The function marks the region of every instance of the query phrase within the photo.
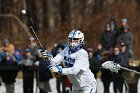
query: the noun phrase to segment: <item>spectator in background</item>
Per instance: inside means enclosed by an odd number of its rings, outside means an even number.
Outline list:
[[[2,59],[4,54],[2,50],[0,50],[0,65],[2,63]]]
[[[2,80],[5,84],[6,89],[6,93],[14,93],[14,85],[15,79],[17,75],[17,71],[9,69],[3,71],[2,70],[0,74],[2,79]],[[5,51],[3,55],[4,55],[2,59],[2,63],[0,64],[10,66],[15,64],[16,62],[16,58],[12,55],[11,55],[9,51]]]
[[[110,19],[109,22],[110,28],[112,33],[113,31],[115,34],[118,29],[117,24],[116,26],[116,21],[114,19]]]
[[[127,26],[123,26],[121,35],[119,37],[119,43],[125,43],[128,49],[132,51],[133,39],[133,35],[130,31],[130,28]]]
[[[128,85],[128,90],[129,92],[127,93],[138,93],[138,86],[137,88],[139,78],[140,76],[137,74],[133,72],[127,71],[123,71],[123,76],[126,81]],[[128,67],[132,69],[134,69],[132,68],[138,66],[135,64],[133,59],[129,59],[128,62]],[[136,70],[136,69],[135,68],[135,70]]]
[[[51,51],[51,55],[52,53],[53,57],[56,56],[57,53],[61,51],[58,50],[61,49],[59,48],[64,49],[65,46],[61,43],[58,43],[57,45],[56,43]]]
[[[0,78],[0,87],[2,85],[1,76]]]
[[[123,89],[124,79],[122,75],[122,70],[118,70],[120,71],[117,73],[113,73],[113,85],[114,93],[119,93],[117,92],[122,93],[123,93]],[[114,47],[113,49],[113,53],[110,58],[112,58],[109,60],[114,61],[114,63],[122,64],[121,63],[121,56],[119,47]]]
[[[38,44],[36,40],[33,36],[30,36],[29,39],[29,43],[28,47],[30,50],[31,55],[35,58],[34,62],[37,61],[36,58],[38,56],[38,52],[39,48]],[[34,71],[35,75],[36,74],[35,76],[37,76],[38,73],[36,72],[38,71]],[[38,85],[38,81],[37,77],[36,78],[37,85],[36,88]]]
[[[117,44],[118,39],[120,35],[121,34],[119,29],[117,25],[115,20],[114,19],[110,19],[109,23],[111,31],[112,32],[114,33],[114,42],[113,46],[114,48]]]
[[[23,89],[24,93],[33,93],[33,86],[34,76],[34,72],[31,67],[33,66],[33,63],[35,59],[35,57],[31,55],[31,52],[29,48],[26,48],[24,51],[23,59],[21,60],[19,64],[24,66],[23,71]]]
[[[3,54],[1,50],[0,51],[0,66],[2,63],[2,58]],[[2,84],[2,80],[0,75],[0,87]],[[1,74],[1,70],[0,72]]]
[[[106,50],[101,46],[103,45],[99,43],[98,42],[97,47],[94,53],[94,56],[97,61],[100,62],[103,60],[102,55],[102,53]]]
[[[89,59],[89,63],[91,64],[93,60],[93,52],[94,54],[93,48],[87,48],[88,55]]]
[[[100,66],[100,62],[96,60],[94,56],[93,57],[94,53],[93,48],[87,48],[88,55],[89,59],[90,68],[92,72],[93,73],[94,73],[96,79],[97,77],[97,73],[99,70]]]
[[[112,75],[111,71],[107,69],[103,69],[102,72],[101,79],[103,83],[104,89],[104,93],[110,93],[109,89],[110,85],[110,84],[112,81]],[[103,57],[102,63],[107,61],[110,60],[110,52],[108,51],[104,51],[102,55]]]
[[[23,56],[20,50],[19,49],[15,49],[15,50],[14,54],[13,54],[16,59],[16,64],[20,64],[18,63],[22,60]]]
[[[120,32],[123,32],[123,27],[128,26],[128,22],[126,18],[122,18],[124,19],[121,19],[121,23]]]
[[[121,52],[120,50],[121,57],[121,61],[120,65],[126,67],[128,67],[128,61],[131,59],[133,59],[133,56],[131,51],[129,50],[131,49],[128,49],[126,44],[122,42],[120,44],[120,48]],[[124,81],[126,89],[128,89],[127,84],[125,78]]]
[[[106,24],[105,27],[105,31],[101,33],[100,40],[101,45],[102,43],[103,48],[104,48],[109,51],[111,52],[114,42],[114,35],[112,31],[111,33],[111,29],[109,24]]]
[[[32,36],[30,37],[29,38],[29,43],[28,47],[30,50],[32,56],[36,57],[38,54],[39,47],[37,43],[35,38]]]
[[[132,53],[128,48],[127,50],[127,45],[125,43],[121,43],[120,45],[121,53],[121,63],[122,61],[121,65],[124,66],[128,66],[128,63],[127,63],[129,59],[133,59],[133,57]]]
[[[1,57],[0,61],[1,59],[1,64],[4,65],[11,66],[12,65],[16,65],[17,63],[16,64],[16,59],[14,55],[15,51],[15,49],[14,45],[10,43],[10,42],[6,37],[3,41],[3,45],[0,50],[1,52]],[[6,93],[14,93],[14,85],[15,79],[17,75],[18,71],[16,70],[8,70],[8,69],[4,71],[1,71],[1,74],[0,72],[2,80],[5,84],[6,88]]]
[[[39,71],[39,76],[37,76],[37,79],[39,79],[39,83],[40,93],[45,93],[52,92],[49,82],[50,79],[53,78],[49,69],[45,67],[48,66],[44,60],[42,59],[42,55],[40,51],[38,51],[38,57],[37,55],[35,64],[39,62],[39,66],[41,69]],[[38,67],[38,64],[37,65]]]
[[[3,52],[8,51],[10,54],[11,55],[15,53],[15,46],[9,42],[9,41],[6,37],[3,41],[3,46],[1,48],[2,53]]]

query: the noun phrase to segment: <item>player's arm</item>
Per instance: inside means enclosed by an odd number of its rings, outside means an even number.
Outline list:
[[[58,79],[61,75],[57,73],[61,73],[62,72],[61,69],[58,68],[62,68],[61,67],[57,65],[61,64],[61,63],[63,59],[63,55],[62,57],[63,52],[62,51],[53,58],[52,55],[47,53],[48,52],[43,51],[42,54],[44,58],[48,58],[47,59],[50,63],[50,65],[46,65],[48,67],[46,68],[50,68],[48,69],[52,72],[53,76],[57,77]],[[38,65],[40,65],[39,61],[37,64]],[[53,68],[57,68],[58,69],[53,69]],[[44,63],[41,65],[45,65]],[[57,71],[56,72],[56,70],[57,70]]]
[[[62,57],[63,52],[64,51],[62,51],[53,58],[54,57],[50,54],[52,53],[48,53],[47,50],[45,50],[41,52],[44,58],[46,58],[53,66],[54,64],[57,65],[61,64],[61,63],[63,59],[63,55]]]
[[[60,51],[60,53],[55,56],[55,57],[51,59],[51,64],[53,64],[57,65],[61,64],[61,63],[63,59],[62,53]]]
[[[57,66],[53,66],[49,69],[53,72],[57,72],[62,74],[65,75],[73,74],[74,75],[78,74],[81,70],[86,71],[88,69],[89,65],[88,60],[88,56],[86,52],[82,53],[81,52],[76,54],[76,59],[74,64],[73,67],[65,68],[64,68]]]

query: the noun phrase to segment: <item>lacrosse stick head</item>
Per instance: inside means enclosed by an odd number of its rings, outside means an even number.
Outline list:
[[[120,65],[116,63],[115,63],[112,61],[107,61],[103,63],[102,66],[103,68],[108,69],[113,72],[119,73],[118,72],[120,69]]]

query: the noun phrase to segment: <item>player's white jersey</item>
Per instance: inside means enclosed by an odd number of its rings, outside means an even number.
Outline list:
[[[65,75],[67,75],[70,81],[73,85],[74,90],[75,89],[79,89],[79,90],[83,88],[84,87],[91,87],[93,84],[93,82],[96,83],[96,81],[93,74],[89,68],[88,53],[83,49],[81,49],[74,53],[70,53],[69,48],[70,47],[66,47],[65,49],[60,52],[57,56],[52,59],[52,62],[56,64],[58,64],[62,63],[64,67],[62,70],[62,73]]]

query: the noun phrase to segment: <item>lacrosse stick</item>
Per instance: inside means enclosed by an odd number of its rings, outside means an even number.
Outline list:
[[[118,64],[113,62],[114,61],[106,61],[106,62],[102,64],[102,67],[106,69],[109,69],[110,71],[118,73],[119,70],[122,69],[128,71],[133,72],[140,75],[140,72],[127,68],[123,67]]]
[[[48,57],[52,57],[49,53],[49,51],[44,49],[35,31],[33,25],[33,21],[31,17],[31,15],[28,11],[24,10],[22,10],[20,14],[20,17],[21,21],[22,21],[28,26],[30,31],[32,32],[33,36],[35,36],[36,39],[39,44],[40,47],[42,51],[41,52],[40,50],[41,54],[43,50],[43,52],[46,52]],[[46,63],[48,67],[51,66],[53,65],[51,64],[49,59],[44,57],[43,58],[43,59]],[[52,73],[52,75],[58,78],[61,77],[61,74],[57,73]]]

